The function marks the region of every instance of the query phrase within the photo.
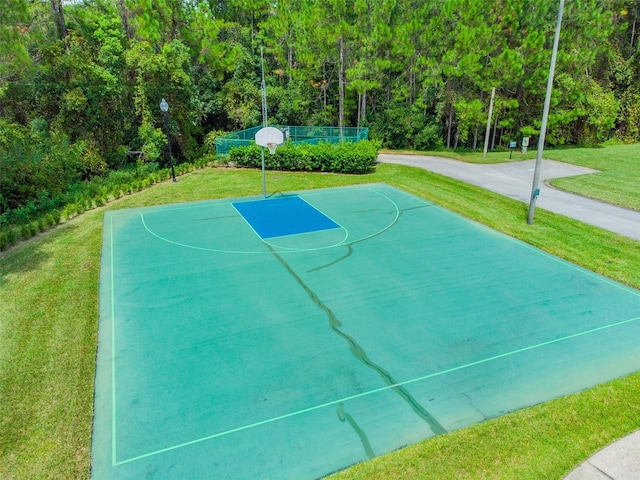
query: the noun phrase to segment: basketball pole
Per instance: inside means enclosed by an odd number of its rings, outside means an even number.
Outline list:
[[[262,184],[263,196],[266,200],[266,185],[265,164],[265,159],[264,148],[265,147],[261,146],[261,154],[262,174]]]
[[[263,127],[267,127],[267,112],[266,89],[266,85],[264,73],[264,66],[263,47],[261,47],[261,72],[262,80],[261,78],[262,102],[262,107]]]
[[[534,218],[535,204],[540,191],[538,187],[539,183],[540,171],[545,138],[549,110],[553,85],[554,73],[563,13],[564,0],[560,0],[557,22],[555,33],[549,74],[544,105],[540,134],[538,141],[537,154],[536,158],[534,176],[528,214],[527,221],[529,225],[533,224]]]
[[[262,95],[262,106],[263,128],[267,126],[267,113],[266,90],[266,86],[264,74],[264,68],[263,47],[261,47],[261,65],[262,79],[261,83]],[[262,178],[263,196],[266,200],[266,184],[265,159],[264,146],[261,146],[261,154],[262,174]]]

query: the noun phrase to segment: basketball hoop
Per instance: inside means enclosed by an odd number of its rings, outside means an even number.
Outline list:
[[[283,143],[284,139],[282,131],[274,127],[262,127],[255,135],[255,141],[257,145],[268,148],[271,155],[275,154],[277,146]],[[261,149],[262,171],[263,194],[266,199],[266,182],[265,169],[264,148]]]

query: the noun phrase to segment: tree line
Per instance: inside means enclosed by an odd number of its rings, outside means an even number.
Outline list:
[[[159,102],[164,97],[169,104],[169,130],[173,151],[179,162],[191,162],[213,152],[215,137],[223,132],[251,127],[262,123],[260,86],[263,54],[269,119],[271,124],[369,126],[371,137],[392,148],[475,148],[483,142],[491,89],[496,89],[490,144],[494,148],[538,133],[558,7],[558,0],[119,0],[51,1],[0,0],[0,214],[23,206],[31,200],[56,198],[76,183],[122,168],[157,168],[165,165],[167,144]],[[613,138],[627,142],[640,142],[640,3],[636,0],[585,0],[566,2],[547,137],[551,145],[595,145]]]

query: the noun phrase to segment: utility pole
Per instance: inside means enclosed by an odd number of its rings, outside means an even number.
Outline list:
[[[494,104],[495,92],[495,87],[492,88],[490,103],[489,112],[486,129],[484,147],[483,156],[486,157],[488,149],[489,140],[491,125],[492,113]]]

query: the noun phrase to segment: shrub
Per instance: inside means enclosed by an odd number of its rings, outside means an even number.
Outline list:
[[[6,237],[8,242],[8,246],[13,246],[17,243],[18,239],[18,234],[16,229],[15,228],[11,228],[6,232]]]
[[[66,220],[68,220],[74,216],[73,208],[73,204],[66,204],[62,211],[62,217]]]
[[[20,239],[24,240],[28,239],[38,234],[39,228],[39,223],[35,221],[25,224],[20,227]]]
[[[11,228],[4,231],[0,231],[0,251],[4,251],[13,246],[17,243],[17,234],[15,229]]]
[[[31,237],[31,231],[30,224],[25,224],[20,227],[20,238],[23,239],[27,239]]]
[[[337,173],[361,174],[370,172],[375,164],[380,146],[378,142],[361,141],[356,143],[346,142],[337,144],[321,143],[316,145],[304,144],[285,144],[279,147],[274,155],[265,152],[265,168],[272,170],[303,171],[319,171]],[[255,145],[244,147],[231,148],[229,160],[236,165],[251,168],[261,168],[262,159],[261,148]]]
[[[36,196],[24,205],[13,209],[7,207],[4,197],[0,196],[0,227],[2,234],[0,240],[3,249],[13,246],[21,239],[27,239],[56,225],[63,219],[68,220],[92,208],[104,205],[113,199],[145,189],[154,184],[171,178],[171,170],[167,168],[159,169],[156,162],[139,162],[134,166],[126,169],[109,172],[105,177],[93,176],[90,180],[73,183],[62,195],[54,196],[46,190],[39,191]],[[187,173],[206,166],[210,161],[205,159],[192,163],[186,162],[176,166],[176,174]]]

